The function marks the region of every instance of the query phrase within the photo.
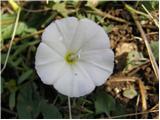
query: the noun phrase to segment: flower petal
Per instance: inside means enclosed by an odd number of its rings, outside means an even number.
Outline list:
[[[49,47],[53,49],[58,53],[63,56],[64,56],[64,55],[66,52],[66,48],[64,43],[64,39],[63,37],[57,28],[56,24],[54,22],[52,23],[46,27],[42,35],[42,42],[49,46]]]
[[[91,50],[84,52],[84,51],[80,53],[80,61],[84,61],[93,65],[100,68],[105,70],[109,72],[112,72],[114,65],[114,54],[112,50],[110,49],[99,49],[95,50]]]
[[[73,73],[70,66],[66,64],[63,70],[63,72],[61,72],[61,77],[58,79],[57,80],[54,84],[54,88],[59,92],[64,95],[71,96],[72,96],[73,84]]]
[[[90,92],[94,90],[95,86],[93,82],[86,72],[86,71],[82,69],[79,65],[74,65],[76,66],[69,67],[65,67],[65,71],[63,75],[57,80],[58,81],[54,83],[54,86],[57,91],[64,95],[66,95],[70,97],[78,97],[83,96],[90,93]]]
[[[45,44],[44,43],[40,43],[37,49],[35,60],[35,64],[38,65],[46,64],[51,62],[60,61],[64,60],[65,59],[56,52]]]
[[[78,64],[74,66],[73,71],[74,69],[73,76],[73,93],[72,97],[78,97],[83,96],[90,93],[91,92],[95,89],[95,86],[89,75],[87,73],[81,66],[82,65]]]
[[[94,49],[98,49],[109,48],[110,46],[109,39],[107,35],[101,26],[98,25],[94,22],[88,19],[83,19],[79,21],[79,23],[74,40],[71,45],[71,50],[75,51],[75,50],[79,49],[77,50],[83,49],[84,51],[87,50]]]
[[[77,18],[73,17],[67,17],[69,18],[65,18],[60,20],[56,20],[55,22],[57,26],[57,28],[61,34],[62,36],[63,34],[63,38],[65,39],[63,39],[66,46],[66,48],[70,49],[70,45],[72,41],[76,31],[78,25],[78,21]]]
[[[90,75],[96,86],[102,85],[108,77],[112,74],[114,65],[114,55],[112,50],[110,49],[102,49],[100,50],[92,50],[81,53],[79,62],[83,64],[82,65],[85,69],[89,75]]]
[[[95,86],[99,86],[103,84],[104,84],[104,83],[110,75],[110,74],[112,74],[107,71],[103,69],[97,68],[99,67],[93,66],[93,65],[86,62],[82,62],[80,63],[82,67],[86,70],[87,74],[89,75],[93,82],[94,82]]]
[[[62,74],[61,73],[65,67],[65,63],[64,61],[60,61],[58,62],[53,62],[48,64],[38,65],[35,66],[36,69],[38,74],[40,77],[43,83],[50,85],[53,85],[56,80],[59,79],[59,78]]]

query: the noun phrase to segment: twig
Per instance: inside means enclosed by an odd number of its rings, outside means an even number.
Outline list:
[[[84,109],[80,109],[81,111],[86,112],[91,114],[95,113],[94,112],[90,110],[85,107],[82,108]]]
[[[39,9],[35,10],[31,9],[29,9],[22,7],[22,11],[23,9],[24,11],[33,13],[44,12],[51,10],[53,10],[51,8]]]
[[[70,97],[68,95],[68,102],[69,114],[69,119],[72,119],[72,115],[71,106]]]
[[[136,12],[134,12],[129,9],[127,9],[131,14],[135,22],[137,27],[140,32],[142,39],[143,39],[147,49],[151,63],[154,71],[158,81],[159,79],[158,70],[158,66],[156,62],[155,58],[153,54],[150,46],[144,31],[140,23],[137,18],[137,15],[134,13]]]
[[[138,95],[136,104],[136,108],[135,112],[137,113],[138,109],[138,107],[140,99],[140,95]],[[137,120],[137,115],[135,116],[136,118]]]
[[[40,30],[31,34],[28,35],[22,38],[16,38],[14,39],[12,44],[14,44],[21,40],[31,37],[35,35],[40,34],[45,30],[43,29],[41,30]],[[10,44],[9,43],[5,45],[0,49],[0,51],[8,49]]]
[[[159,107],[159,103],[157,103],[157,104],[150,109],[150,110],[154,110],[155,108]]]
[[[107,112],[105,112],[105,113],[109,120],[110,118],[111,120],[111,117],[109,113]]]
[[[12,45],[15,35],[18,24],[19,19],[20,15],[21,9],[18,9],[17,15],[14,28],[12,35],[12,36],[9,47],[5,61],[4,65],[0,72],[0,74],[3,72],[6,67],[10,53],[12,46]]]
[[[154,21],[155,25],[159,28],[159,24],[157,20],[157,19],[154,18],[147,9],[142,3],[142,5],[143,9],[147,12],[150,18]]]
[[[8,109],[1,107],[1,110],[10,114],[17,116],[17,113]]]
[[[58,98],[58,96],[56,96],[53,102],[53,104],[54,106]]]
[[[106,81],[109,83],[120,82],[134,82],[139,78],[135,77],[125,77],[127,76],[123,77],[120,76],[116,77],[117,76],[113,77],[112,76],[111,80]]]
[[[104,17],[105,18],[106,18],[119,22],[124,23],[128,23],[129,25],[129,22],[124,19],[110,15],[110,14],[103,12],[100,10],[92,6],[88,6],[96,12],[90,11]]]
[[[145,34],[148,36],[152,35],[156,35],[157,34],[158,36],[159,32],[152,32]]]
[[[148,59],[146,62],[138,66],[133,68],[125,73],[126,75],[131,76],[141,69],[143,66],[149,66],[150,65],[150,61]],[[137,39],[137,38],[136,37],[136,39]]]
[[[144,24],[142,24],[142,27],[146,29],[149,28],[147,29],[158,30],[158,28],[157,27],[153,25],[149,25],[148,23],[148,25]]]
[[[138,80],[140,92],[141,96],[142,104],[142,110],[143,112],[147,110],[147,106],[146,97],[147,93],[146,95],[146,90],[144,85],[142,81],[140,79]],[[147,118],[147,114],[144,114],[143,118]]]
[[[111,117],[111,119],[113,119],[123,117],[132,116],[144,114],[150,113],[159,112],[159,110],[154,110],[152,111],[148,111],[144,112],[134,113],[127,114],[116,116]]]

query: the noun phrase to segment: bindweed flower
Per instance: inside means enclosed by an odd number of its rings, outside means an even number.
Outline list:
[[[36,56],[35,66],[38,74],[43,82],[44,83],[49,85],[53,85],[56,90],[62,94],[66,95],[70,97],[76,97],[83,96],[90,93],[94,90],[96,86],[102,85],[111,74],[113,72],[114,60],[114,56],[113,52],[110,48],[109,38],[103,29],[98,25],[94,22],[88,19],[84,19],[78,20],[74,17],[70,17],[59,20],[56,21],[52,23],[47,27],[42,35],[42,41],[38,47],[37,51]]]

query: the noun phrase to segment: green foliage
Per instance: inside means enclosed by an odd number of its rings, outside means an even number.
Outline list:
[[[115,103],[115,102],[114,98],[110,95],[102,91],[103,92],[97,93],[95,100],[95,104],[96,114],[105,113],[110,114],[111,111],[115,110],[115,106],[116,108]]]
[[[112,113],[112,116],[116,116],[123,115],[126,113],[126,109],[124,105],[119,102],[116,102],[116,106],[115,104],[116,108]],[[121,119],[125,119],[125,117],[118,117]]]
[[[155,58],[157,59],[155,60],[159,60],[159,41],[151,41],[150,45]]]
[[[26,25],[27,24],[23,22],[19,22],[18,25],[17,29],[16,30],[16,35],[23,36],[24,36],[29,33],[35,32],[36,30],[32,28],[30,28]],[[2,40],[8,39],[12,37],[11,36],[13,31],[14,24],[11,24],[7,25],[3,25],[1,30],[2,34]]]
[[[1,20],[4,21],[5,21],[5,25],[6,24],[13,23],[16,17],[15,15],[17,14],[13,13],[15,14],[10,14],[8,13],[2,14],[2,12],[0,13],[1,15]],[[7,21],[8,22],[6,22],[6,21]],[[3,23],[3,24],[4,24],[4,23]]]
[[[119,102],[115,100],[112,96],[105,92],[100,90],[99,89],[96,93],[94,103],[95,107],[95,111],[97,115],[102,114],[106,114],[108,117],[108,115],[111,116],[115,116],[125,114],[126,110],[125,112],[125,106],[123,105]]]
[[[157,0],[152,0],[148,1],[143,1],[142,4],[144,4],[144,5],[147,9],[148,10],[150,11],[157,10],[159,6],[159,1]]]
[[[9,97],[9,106],[12,111],[15,106],[16,96],[16,92],[14,91],[13,93],[12,91]]]
[[[32,77],[33,70],[31,69],[25,72],[20,76],[18,80],[18,84],[19,84],[25,81],[26,79],[27,81],[27,77],[28,79],[31,75]]]
[[[67,11],[65,2],[61,3],[58,2],[54,4],[52,8],[54,9],[52,10],[55,10],[61,14],[62,16],[67,17],[68,15],[68,11]]]
[[[137,92],[134,87],[134,86],[131,85],[128,89],[124,90],[123,95],[124,96],[130,99],[133,99],[136,95],[137,97]]]
[[[6,84],[4,85],[5,87],[6,88],[11,92],[17,91],[18,88],[16,84],[16,80],[12,79],[10,80],[4,83]]]
[[[128,53],[127,59],[126,66],[124,70],[124,72],[128,71],[139,66],[143,64],[147,61],[147,58],[144,58],[143,54],[141,53],[143,52],[134,51],[132,51]]]
[[[30,83],[29,85],[29,83],[26,85],[21,89],[19,95],[18,93],[17,106],[17,110],[19,118],[28,119],[36,118],[39,114],[40,110],[39,108],[40,102],[40,98],[37,92],[36,93],[36,88],[35,84]]]
[[[107,25],[109,26],[103,26],[104,30],[108,33],[112,31],[112,28],[115,26],[111,25]]]
[[[37,93],[36,88],[37,88],[35,84],[30,82],[31,83],[27,83],[27,85],[26,85],[21,89],[19,95],[18,93],[17,108],[19,118],[23,118],[24,120],[24,118],[29,119],[29,118],[31,119],[36,118],[41,112],[42,114],[45,119],[54,118],[62,118],[62,116],[56,107],[52,104],[48,104],[46,100],[43,99],[45,98],[43,98]]]
[[[44,119],[56,119],[54,118],[58,119],[61,119],[62,117],[62,116],[56,107],[52,104],[48,104],[46,100],[41,100],[40,106],[40,110],[43,115]]]

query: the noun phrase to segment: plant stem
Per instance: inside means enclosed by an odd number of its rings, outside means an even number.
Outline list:
[[[17,28],[20,15],[21,9],[18,9],[17,15],[14,28],[12,35],[12,36],[9,47],[5,61],[4,65],[0,72],[0,74],[3,72],[6,67],[10,53],[12,46],[13,41],[16,33],[16,30]]]
[[[146,18],[150,18],[147,14],[137,10],[126,4],[125,3],[125,8],[130,12],[134,13],[145,16]]]
[[[70,97],[68,95],[68,102],[69,114],[69,119],[72,119],[72,115],[71,106]]]
[[[124,19],[117,17],[111,15],[101,11],[101,10],[98,9],[92,6],[89,6],[89,7],[96,12],[93,12],[99,15],[105,17],[103,18],[107,18],[118,22],[125,23],[130,23]]]

